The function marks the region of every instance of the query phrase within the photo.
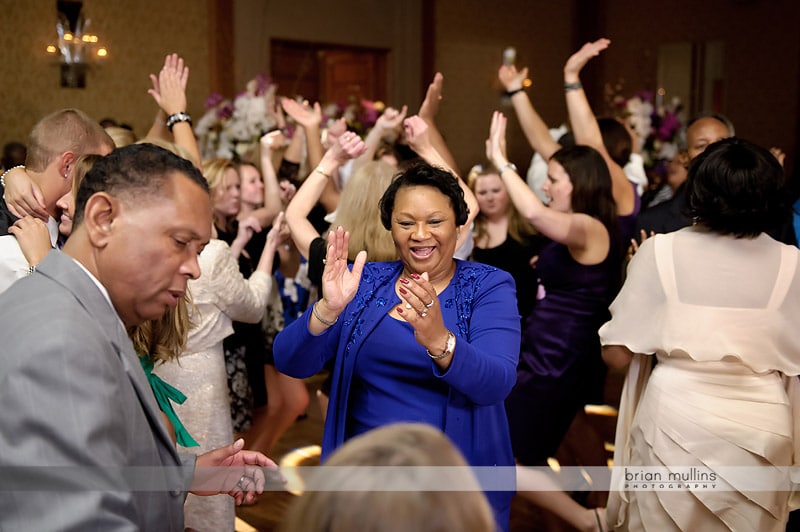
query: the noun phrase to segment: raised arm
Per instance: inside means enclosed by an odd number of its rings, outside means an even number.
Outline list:
[[[441,167],[447,170],[457,179],[458,183],[464,194],[464,198],[467,204],[469,212],[465,227],[469,228],[479,212],[479,205],[473,192],[459,175],[433,146],[430,139],[428,124],[420,117],[416,115],[405,119],[404,126],[407,141],[414,151],[427,162],[432,165]],[[468,231],[460,231],[455,249],[459,249],[466,239],[470,236]]]
[[[514,65],[502,65],[498,71],[498,77],[508,93],[521,127],[531,147],[546,161],[561,147],[551,136],[547,125],[534,108],[527,94],[523,89],[523,82],[528,76],[528,67],[524,67],[522,71],[518,71]]]
[[[263,206],[247,213],[246,217],[254,217],[258,220],[260,227],[267,227],[273,224],[273,221],[283,207],[281,200],[281,192],[276,173],[272,163],[272,142],[274,139],[270,132],[261,137],[260,144],[261,174],[264,186],[263,197]]]
[[[404,106],[399,110],[388,106],[378,118],[375,124],[369,131],[364,141],[366,146],[365,152],[354,161],[353,168],[354,171],[368,162],[373,160],[377,150],[384,139],[393,142],[397,139],[402,129],[402,125],[407,113],[407,106]]]
[[[598,55],[610,45],[610,39],[600,39],[591,43],[587,43],[567,60],[564,69],[564,77],[567,106],[575,140],[577,144],[590,146],[598,151],[607,163],[612,180],[612,191],[619,215],[626,215],[632,213],[635,207],[635,192],[623,169],[610,156],[604,144],[601,132],[595,116],[581,85],[579,76],[580,72],[590,59]]]
[[[191,154],[194,164],[199,168],[202,160],[196,138],[187,114],[186,86],[188,81],[189,69],[184,63],[183,58],[174,53],[166,56],[164,64],[158,76],[149,74],[153,87],[147,91],[154,99],[166,117],[164,122],[160,122],[161,114],[159,116],[148,134],[169,140],[170,136],[166,130],[170,131],[175,143],[184,148]],[[173,122],[171,128],[166,125],[170,120]]]
[[[562,212],[545,206],[519,175],[510,165],[506,156],[505,137],[507,119],[501,112],[494,112],[492,119],[489,138],[486,143],[486,156],[499,170],[500,176],[506,186],[509,196],[520,214],[543,234],[554,241],[564,244],[569,248],[576,260],[580,261],[589,248],[604,241],[608,245],[608,235],[601,222],[584,213]],[[553,178],[548,174],[548,180]]]
[[[453,170],[457,175],[460,175],[459,169],[455,159],[448,147],[436,124],[435,118],[438,114],[440,102],[443,98],[443,88],[444,76],[439,72],[437,72],[428,87],[425,98],[420,107],[418,114],[428,125],[428,135],[432,146],[447,163],[447,166]]]
[[[281,98],[281,104],[284,111],[299,125],[303,128],[306,136],[307,155],[309,167],[314,168],[318,165],[322,158],[323,154],[323,150],[320,132],[320,127],[322,116],[320,104],[317,101],[312,107],[308,107],[291,98]]]
[[[286,221],[291,231],[293,241],[301,255],[308,258],[310,245],[312,241],[320,236],[307,217],[330,181],[333,171],[350,159],[361,154],[366,148],[363,141],[355,133],[347,132],[340,137],[339,142],[327,151],[318,165],[305,180],[286,208]]]

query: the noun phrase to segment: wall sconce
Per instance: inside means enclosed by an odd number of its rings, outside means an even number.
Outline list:
[[[70,0],[57,0],[58,20],[56,27],[58,43],[47,46],[46,50],[49,54],[58,55],[60,62],[60,81],[61,87],[76,88],[86,88],[86,73],[89,61],[93,59],[104,60],[108,55],[108,49],[104,46],[100,45],[98,36],[88,32],[91,20],[83,16],[82,12],[83,2]]]

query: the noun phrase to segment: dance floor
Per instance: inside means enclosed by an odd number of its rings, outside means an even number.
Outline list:
[[[237,532],[270,531],[277,530],[285,512],[296,496],[284,491],[270,491],[264,493],[255,505],[237,508]],[[315,393],[319,383],[319,378],[312,378],[307,383],[311,399],[306,416],[296,421],[287,431],[278,443],[272,457],[277,462],[294,450],[320,444],[322,433],[322,417],[319,405],[315,398]],[[602,440],[608,440],[609,431],[613,431],[613,419],[602,420],[590,419],[582,415],[573,425],[559,455],[564,460],[569,461],[572,454],[579,453],[590,442],[594,442],[589,453],[591,460],[603,460],[608,451],[602,451]],[[512,505],[511,532],[538,531],[558,532],[574,530],[548,512],[540,510],[521,498],[516,496]],[[605,504],[605,494],[583,492],[576,495],[584,498],[581,502],[594,506]],[[619,379],[609,379],[609,391],[613,404],[613,397],[618,397],[620,383]],[[302,466],[318,465],[318,459],[313,458],[303,461]]]

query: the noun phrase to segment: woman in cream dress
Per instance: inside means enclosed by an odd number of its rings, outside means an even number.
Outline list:
[[[610,528],[621,530],[735,530],[784,531],[790,508],[795,507],[788,467],[797,465],[799,445],[797,376],[800,371],[800,274],[798,270],[798,249],[775,241],[764,233],[784,211],[784,171],[769,151],[733,137],[713,144],[691,164],[687,184],[689,207],[696,225],[670,234],[658,235],[644,242],[630,264],[625,284],[611,307],[612,319],[600,329],[604,360],[614,367],[630,363],[620,407],[614,462],[615,468],[607,514]],[[630,481],[637,472],[654,474],[658,480],[669,480],[668,473],[683,474],[683,486],[670,489]],[[654,367],[648,354],[655,354],[658,362]]]
[[[232,320],[257,323],[263,318],[272,285],[271,269],[275,251],[280,242],[284,215],[280,213],[268,235],[262,255],[255,272],[247,280],[243,277],[229,246],[221,240],[212,239],[199,256],[200,278],[189,281],[188,287],[194,306],[189,310],[192,323],[185,351],[177,360],[157,366],[154,372],[166,381],[184,392],[188,399],[181,405],[175,405],[176,412],[188,431],[200,445],[186,450],[198,454],[233,442],[233,431],[230,414],[228,385],[222,341],[233,332]],[[185,526],[202,532],[233,531],[235,514],[233,499],[227,496],[199,497],[188,494],[185,507]]]

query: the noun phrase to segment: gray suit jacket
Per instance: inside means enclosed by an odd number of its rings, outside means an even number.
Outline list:
[[[194,457],[179,455],[164,427],[157,403],[118,315],[89,276],[70,257],[53,250],[30,277],[19,280],[0,296],[0,530],[171,530],[182,531],[184,495],[193,473]]]

